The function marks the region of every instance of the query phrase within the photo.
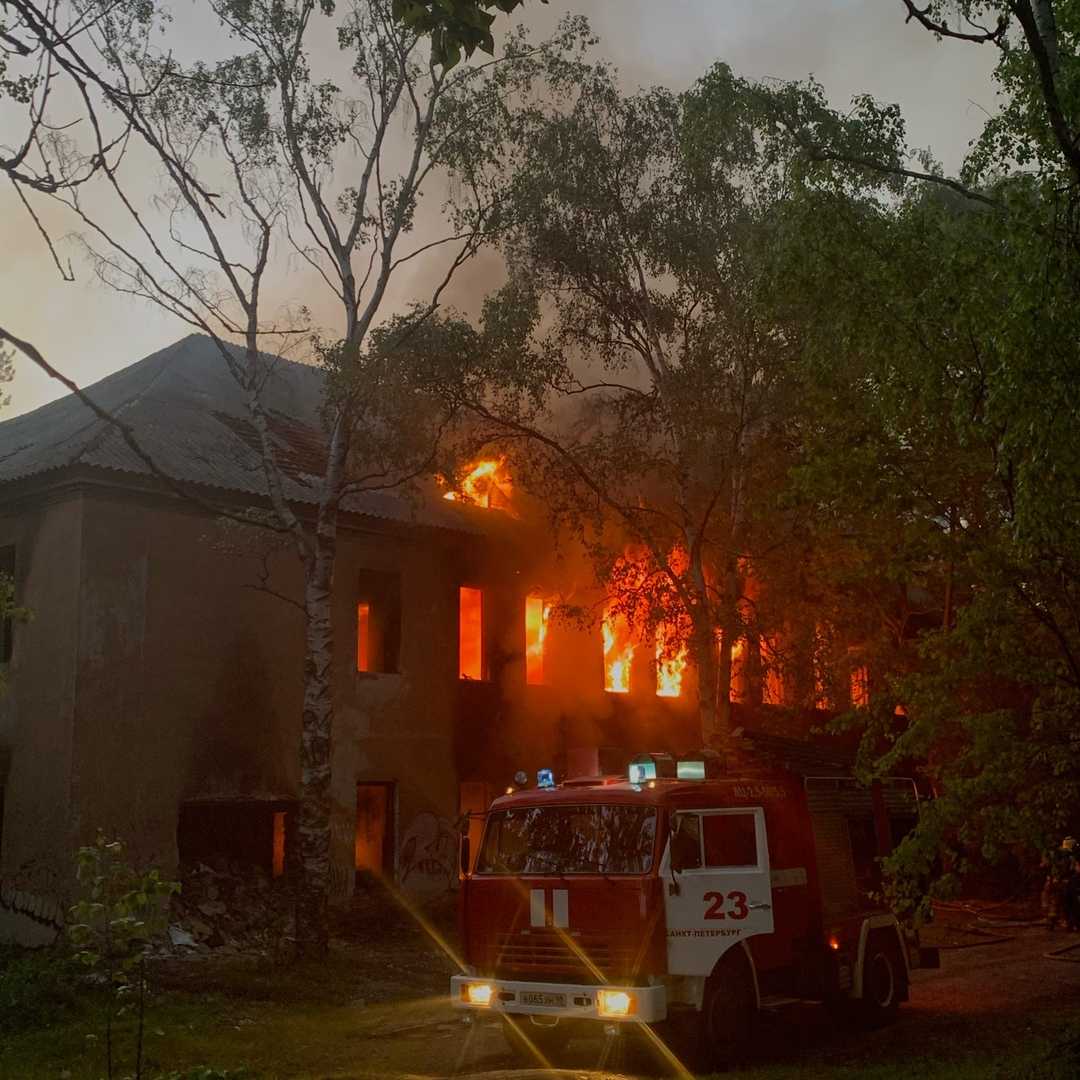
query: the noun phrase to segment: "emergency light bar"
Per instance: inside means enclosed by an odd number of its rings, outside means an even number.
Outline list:
[[[665,753],[646,753],[635,756],[629,763],[628,776],[630,783],[639,784],[653,780],[667,778],[674,779],[676,775],[676,763],[670,755]]]
[[[709,749],[700,749],[682,754],[676,765],[676,774],[678,779],[687,780],[702,780],[715,778],[721,776],[723,760],[721,756],[717,751]]]

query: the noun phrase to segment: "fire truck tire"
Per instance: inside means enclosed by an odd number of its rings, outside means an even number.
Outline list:
[[[863,994],[856,1012],[856,1019],[865,1027],[879,1027],[891,1022],[896,1016],[900,1001],[905,998],[907,977],[894,933],[871,932],[867,939],[862,978]]]
[[[745,1056],[752,1039],[757,1010],[753,973],[744,952],[740,948],[725,954],[706,983],[699,1025],[699,1060],[707,1067],[724,1069],[739,1063]]]
[[[516,1057],[534,1067],[551,1063],[562,1054],[573,1033],[572,1024],[564,1021],[552,1026],[533,1024],[527,1016],[518,1017],[503,1014],[501,1018],[504,1037]]]

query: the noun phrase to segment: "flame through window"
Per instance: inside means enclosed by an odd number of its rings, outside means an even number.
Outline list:
[[[478,874],[644,874],[651,869],[654,855],[657,814],[655,808],[626,805],[588,805],[584,806],[540,806],[494,812],[489,817],[477,866]]]

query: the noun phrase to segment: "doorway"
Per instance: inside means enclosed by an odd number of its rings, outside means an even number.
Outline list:
[[[357,782],[355,846],[355,883],[357,888],[368,888],[380,878],[394,879],[394,782]]]

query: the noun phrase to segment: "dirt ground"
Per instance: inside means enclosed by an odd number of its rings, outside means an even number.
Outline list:
[[[553,1074],[526,1067],[511,1054],[495,1022],[466,1025],[448,1002],[448,977],[457,970],[452,912],[419,919],[411,912],[360,911],[340,929],[328,959],[285,967],[249,956],[223,955],[170,962],[163,974],[165,992],[157,996],[148,1022],[147,1057],[153,1076],[223,1075],[254,1080],[432,1080],[444,1077],[529,1080]],[[1029,914],[996,910],[980,922],[977,912],[957,907],[943,912],[928,936],[943,947],[941,970],[915,972],[909,1001],[893,1025],[871,1033],[836,1027],[820,1006],[800,1005],[761,1016],[750,1062],[729,1075],[744,1080],[1023,1080],[1080,1080],[1080,1060],[1062,1070],[1052,1045],[1069,1034],[1080,1043],[1080,936],[1030,924]],[[100,1080],[100,1054],[88,1045],[93,1017],[79,1012],[67,1022],[0,1041],[0,1080]],[[603,1080],[628,1075],[615,1069],[614,1045],[601,1036],[574,1041],[559,1063],[563,1080]],[[650,1075],[688,1077],[686,1070],[671,1062],[648,1070]]]
[[[794,1006],[762,1016],[750,1072],[803,1075],[802,1070],[844,1067],[860,1076],[862,1067],[919,1060],[976,1062],[1014,1051],[1020,1043],[1053,1039],[1056,1033],[1080,1029],[1080,935],[1030,924],[1030,911],[995,911],[980,919],[972,909],[943,910],[923,939],[943,946],[941,969],[914,972],[910,1001],[901,1008],[898,1021],[886,1029],[867,1033],[836,1027],[820,1006]],[[527,1075],[504,1041],[498,1025],[490,1020],[467,1026],[446,1002],[446,978],[454,964],[406,924],[398,934],[381,934],[352,944],[358,968],[379,970],[378,987],[367,980],[369,1011],[359,1035],[363,1074],[465,1077]],[[623,1075],[610,1069],[612,1045],[600,1037],[575,1041],[560,1063],[572,1076]],[[658,1068],[653,1075],[679,1075],[678,1067]]]
[[[821,1007],[806,1005],[764,1014],[750,1067],[858,1065],[922,1058],[992,1056],[996,1047],[1006,1048],[1031,1035],[1047,1035],[1080,1024],[1080,935],[1034,927],[993,928],[977,923],[979,933],[952,930],[928,935],[946,942],[940,969],[913,973],[911,1000],[902,1007],[897,1022],[886,1029],[865,1033],[835,1027]],[[473,1075],[514,1066],[495,1027],[487,1024],[463,1038],[445,1034],[446,1050],[454,1056],[441,1058],[451,1075]],[[603,1068],[603,1039],[574,1043],[565,1063],[579,1070]],[[1055,959],[1045,954],[1067,948]]]

